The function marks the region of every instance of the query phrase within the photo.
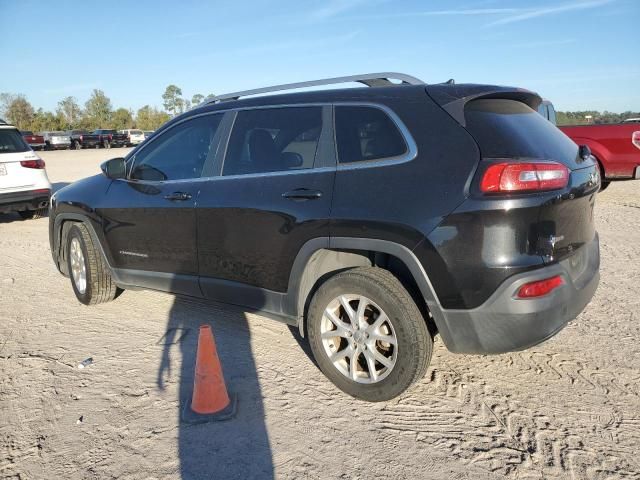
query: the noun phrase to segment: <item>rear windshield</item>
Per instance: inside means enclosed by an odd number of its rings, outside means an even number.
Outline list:
[[[478,142],[483,158],[532,158],[554,160],[569,162],[575,161],[578,149],[577,145],[550,122],[526,105],[518,101],[503,99],[482,99],[469,102],[465,109],[466,127]]]
[[[31,150],[30,148],[21,135],[18,130],[10,129],[0,129],[0,153],[6,153],[23,152]]]
[[[144,133],[140,130],[131,130],[130,133],[132,134],[139,135]]]

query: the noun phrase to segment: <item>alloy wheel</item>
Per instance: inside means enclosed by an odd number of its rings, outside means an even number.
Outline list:
[[[395,367],[398,351],[398,341],[392,324],[386,313],[374,302],[363,295],[339,295],[331,301],[324,311],[321,323],[321,339],[325,352],[335,368],[348,378],[358,383],[367,384],[376,383],[387,377]]]

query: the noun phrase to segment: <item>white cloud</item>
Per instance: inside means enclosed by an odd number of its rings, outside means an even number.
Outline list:
[[[563,13],[573,11],[597,8],[613,2],[616,0],[593,0],[589,1],[584,1],[568,3],[547,7],[530,9],[518,14],[505,17],[485,25],[486,27],[490,27],[509,24],[529,20],[535,18]]]

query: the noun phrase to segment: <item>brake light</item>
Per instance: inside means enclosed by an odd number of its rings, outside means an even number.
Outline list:
[[[20,163],[22,167],[34,169],[44,169],[45,167],[45,162],[41,159],[37,159],[35,160],[31,160],[21,161]]]
[[[565,188],[569,179],[569,168],[557,162],[528,162],[526,163],[499,163],[490,165],[484,173],[480,183],[480,190],[485,193],[499,193],[541,191]]]
[[[639,149],[640,149],[640,131],[634,131],[632,135],[632,141],[633,145]]]
[[[547,295],[555,289],[565,284],[564,279],[559,275],[547,279],[531,282],[524,285],[518,290],[517,298],[522,299],[538,298]]]

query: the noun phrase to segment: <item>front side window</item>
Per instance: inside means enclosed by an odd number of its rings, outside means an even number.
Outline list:
[[[335,110],[335,122],[338,157],[340,163],[350,163],[388,158],[403,155],[407,150],[407,145],[393,120],[382,110],[374,107],[344,106],[337,106]]]
[[[322,126],[322,107],[287,107],[241,111],[237,114],[223,167],[223,176],[274,172],[313,168]]]
[[[130,179],[153,181],[179,180],[200,177],[207,158],[215,152],[213,140],[222,118],[222,114],[208,115],[189,120],[174,127],[157,137],[137,154],[133,160],[133,167],[130,175]]]

